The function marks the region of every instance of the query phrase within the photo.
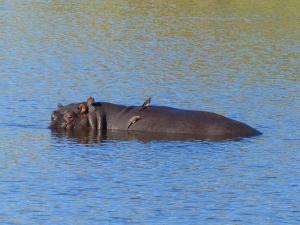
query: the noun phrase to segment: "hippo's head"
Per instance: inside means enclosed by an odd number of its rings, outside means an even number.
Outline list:
[[[60,104],[58,105],[58,109],[52,112],[51,117],[51,123],[49,128],[57,130],[72,130],[85,129],[89,127],[88,112],[88,102],[90,101],[91,97],[90,97],[87,102],[69,104],[69,105],[64,106]]]

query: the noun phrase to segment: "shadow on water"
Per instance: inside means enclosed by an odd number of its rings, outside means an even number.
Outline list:
[[[211,140],[208,140],[198,135],[183,134],[167,133],[155,133],[147,132],[125,131],[103,131],[99,132],[91,130],[69,131],[63,131],[51,130],[52,135],[57,138],[62,139],[69,139],[73,141],[77,142],[81,144],[90,144],[101,143],[107,141],[139,141],[145,143],[156,141],[161,141],[165,142],[174,141],[203,142],[211,142]],[[239,141],[243,138],[234,138],[236,139],[222,140],[213,140],[218,142],[235,141]]]

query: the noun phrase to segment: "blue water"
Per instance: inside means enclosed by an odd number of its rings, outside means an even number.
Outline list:
[[[0,1],[0,218],[0,224],[300,224],[300,137],[300,81],[299,4],[295,1],[276,6],[281,10],[261,7],[259,2],[252,5],[240,5],[235,1],[221,6],[225,10],[220,10],[217,2],[208,4],[201,0],[198,5],[177,2],[167,5],[158,1],[150,3],[140,2],[46,1],[36,2]],[[142,103],[148,96],[152,96],[154,104],[182,108],[212,111],[244,122],[260,130],[263,135],[238,141],[208,142],[204,141],[151,141],[110,139],[88,144],[76,139],[52,134],[48,127],[51,113],[59,102],[65,104],[86,100],[91,94],[97,100],[129,105]]]

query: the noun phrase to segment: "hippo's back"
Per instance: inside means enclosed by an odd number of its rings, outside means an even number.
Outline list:
[[[139,112],[139,107],[129,107],[119,114],[116,122],[121,129],[127,129],[128,120],[134,116],[138,116],[141,118],[131,126],[128,130],[161,133],[173,133],[193,135],[203,139],[227,139],[252,136],[258,134],[259,132],[253,128],[241,122],[233,120],[218,114],[204,111],[185,110],[162,106],[151,106]]]

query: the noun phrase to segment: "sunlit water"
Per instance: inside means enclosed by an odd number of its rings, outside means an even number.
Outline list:
[[[99,1],[23,1],[0,1],[0,219],[0,224],[284,224],[300,224],[300,105],[300,49],[299,42],[300,32],[299,1],[181,1],[106,1]],[[49,129],[50,114],[59,102],[65,104],[84,100],[91,95],[98,101],[107,101],[123,104],[140,104],[149,96],[153,96],[153,104],[190,109],[213,111],[244,122],[263,132],[262,136],[235,141],[213,142],[191,141],[174,141],[106,140],[86,145],[75,138],[53,135]]]

